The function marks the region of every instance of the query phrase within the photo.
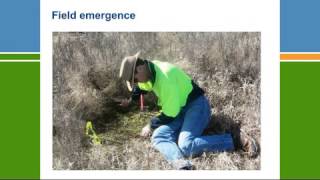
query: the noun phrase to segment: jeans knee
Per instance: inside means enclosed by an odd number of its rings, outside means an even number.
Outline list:
[[[192,155],[192,148],[193,148],[192,144],[192,140],[179,140],[178,143],[178,145],[181,151],[184,156],[188,157]]]
[[[164,141],[168,141],[170,139],[170,135],[162,131],[161,128],[156,128],[151,137],[151,142],[154,146],[159,143]]]
[[[160,138],[160,137],[159,133],[155,130],[152,135],[151,138],[151,143],[154,145],[158,143]]]

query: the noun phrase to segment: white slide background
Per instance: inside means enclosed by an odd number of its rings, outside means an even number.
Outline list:
[[[279,0],[185,0],[109,0],[41,0],[41,179],[48,179],[101,179],[121,179],[125,178],[136,179],[164,178],[195,179],[220,179],[224,178],[231,179],[279,179],[279,152],[279,127],[280,123],[279,100]],[[261,32],[261,133],[261,170],[251,171],[157,171],[113,171],[109,170],[101,171],[58,171],[52,169],[52,33],[57,31],[116,32],[122,31],[129,32],[138,31],[146,32],[150,31],[155,32],[166,31],[176,32],[183,31],[217,32],[224,31],[248,31]],[[51,20],[51,14],[53,10],[85,12],[133,12],[137,15],[135,20],[113,21],[96,20],[92,21],[76,20]]]

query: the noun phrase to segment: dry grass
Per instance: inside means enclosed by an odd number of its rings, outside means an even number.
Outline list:
[[[200,86],[204,88],[212,106],[212,123],[205,133],[212,134],[228,132],[236,122],[240,122],[243,130],[260,142],[260,33],[224,33],[53,33],[53,129],[53,169],[110,169],[114,170],[123,169],[172,169],[158,152],[152,148],[148,139],[143,139],[137,136],[141,128],[156,112],[155,97],[150,94],[147,98],[148,112],[140,113],[137,106],[132,106],[127,109],[121,109],[113,102],[112,98],[129,96],[124,84],[117,77],[120,63],[124,56],[133,54],[140,49],[144,58],[168,61],[177,65],[184,69]],[[197,169],[236,170],[243,170],[260,169],[260,155],[255,158],[249,158],[239,151],[234,152],[212,153],[205,153],[198,157],[192,159]],[[84,128],[86,120],[92,120],[97,133],[104,140],[105,144],[94,146],[90,145],[84,134]]]

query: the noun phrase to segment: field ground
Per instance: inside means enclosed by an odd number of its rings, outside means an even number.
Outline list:
[[[241,123],[241,129],[256,139],[260,145],[260,33],[227,33],[97,33],[53,33],[53,169],[59,170],[66,169],[74,170],[91,169],[103,170],[107,169],[114,170],[133,169],[138,170],[161,169],[172,169],[159,153],[152,148],[149,139],[145,139],[138,136],[140,130],[158,110],[155,104],[156,100],[153,95],[147,95],[145,104],[149,107],[145,112],[140,112],[137,106],[133,105],[126,109],[121,109],[112,99],[130,96],[123,82],[118,79],[119,66],[124,56],[135,54],[137,50],[142,50],[142,57],[149,59],[157,59],[170,62],[177,65],[183,69],[204,89],[211,104],[212,110],[211,124],[205,132],[207,134],[216,134],[229,132],[236,123]],[[196,169],[213,170],[255,170],[260,169],[260,155],[254,158],[249,158],[239,150],[234,152],[206,153],[192,159]],[[91,145],[85,135],[85,124],[88,120],[92,121],[95,131],[104,143],[100,145]]]

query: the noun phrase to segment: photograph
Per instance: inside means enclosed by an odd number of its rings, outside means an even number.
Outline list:
[[[261,32],[52,32],[52,63],[53,67],[52,82],[52,107],[53,125],[52,144],[52,170],[261,170]]]

